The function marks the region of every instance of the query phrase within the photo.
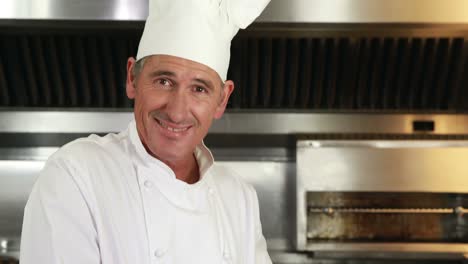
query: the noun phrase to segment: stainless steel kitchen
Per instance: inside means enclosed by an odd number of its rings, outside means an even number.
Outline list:
[[[278,264],[349,264],[468,263],[468,3],[464,0],[272,0],[261,14],[248,29],[239,31],[232,41],[227,79],[234,81],[235,87],[223,116],[214,121],[204,141],[211,151],[217,164],[230,169],[255,188],[258,197],[261,225],[271,262]],[[148,0],[3,0],[0,9],[0,263],[19,263],[24,210],[34,184],[47,159],[69,142],[93,134],[101,136],[124,131],[134,118],[134,102],[127,98],[127,58],[136,56],[148,13]],[[155,259],[150,263],[175,263]],[[221,263],[247,263],[226,260]]]

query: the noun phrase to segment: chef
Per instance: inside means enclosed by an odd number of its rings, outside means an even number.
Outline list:
[[[253,188],[228,169],[216,164],[210,152],[202,142],[213,120],[221,117],[234,87],[233,81],[226,80],[231,40],[240,28],[246,28],[261,12],[270,0],[150,0],[150,9],[136,59],[128,58],[126,90],[127,96],[134,101],[134,119],[123,132],[101,137],[94,135],[68,143],[50,157],[35,183],[25,209],[21,245],[20,264],[64,264],[197,263],[225,263],[256,264],[271,263],[261,229],[257,196]]]

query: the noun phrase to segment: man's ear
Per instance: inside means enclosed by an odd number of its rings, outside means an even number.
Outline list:
[[[136,76],[133,76],[132,72],[135,65],[136,61],[133,57],[129,57],[127,63],[127,70],[126,89],[126,93],[128,98],[130,99],[134,99],[135,97],[136,92],[135,81]]]
[[[222,96],[220,104],[217,106],[214,118],[217,119],[221,118],[224,113],[225,110],[230,96],[234,90],[234,82],[230,80],[227,80],[224,84]]]

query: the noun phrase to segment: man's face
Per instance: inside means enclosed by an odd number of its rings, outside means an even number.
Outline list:
[[[202,64],[177,57],[164,55],[154,55],[146,59],[141,73],[133,77],[131,73],[136,61],[131,57],[127,64],[127,80],[126,87],[127,95],[130,99],[134,99],[134,114],[139,135],[148,152],[164,162],[174,162],[191,157],[196,146],[206,135],[213,120],[221,117],[224,112],[228,99],[234,88],[232,81],[227,81],[223,86],[218,74],[210,68]]]

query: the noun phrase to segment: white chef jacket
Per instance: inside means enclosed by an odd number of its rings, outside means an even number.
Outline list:
[[[195,151],[195,156],[199,165],[201,178],[197,183],[191,185],[179,180],[168,166],[148,154],[140,141],[134,120],[126,130],[118,134],[111,134],[101,137],[95,135],[74,141],[66,145],[50,157],[35,183],[25,209],[21,242],[20,259],[21,264],[56,264],[60,263],[73,264],[185,263],[217,263],[262,264],[271,262],[261,230],[258,201],[255,190],[230,171],[214,163],[211,152],[201,143]]]

